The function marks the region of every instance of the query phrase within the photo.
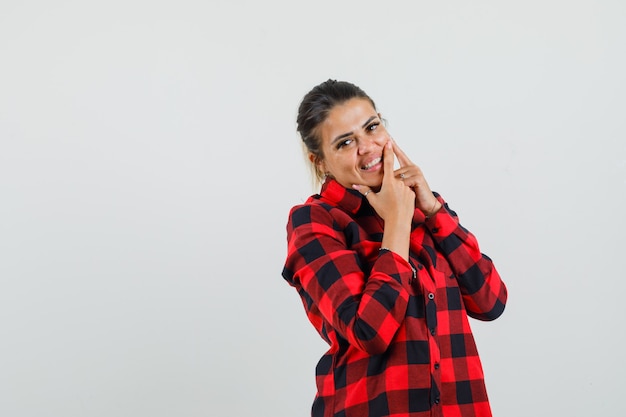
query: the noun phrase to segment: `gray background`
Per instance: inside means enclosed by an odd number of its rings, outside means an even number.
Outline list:
[[[286,249],[285,230],[288,210],[313,192],[294,126],[298,101],[314,85],[331,77],[358,83],[375,99],[395,139],[423,169],[433,189],[441,192],[498,266],[511,294],[505,315],[493,323],[472,322],[484,364],[493,409],[496,416],[625,416],[624,400],[624,244],[626,197],[626,24],[626,3],[620,0],[432,1],[377,2],[369,1],[49,1],[0,0],[0,416],[306,416],[314,396],[314,366],[326,348],[306,319],[298,295],[280,277]]]

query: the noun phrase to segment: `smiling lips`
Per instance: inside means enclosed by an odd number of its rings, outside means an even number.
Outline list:
[[[368,170],[372,168],[376,165],[380,163],[382,161],[382,157],[379,157],[374,159],[360,169],[364,170]]]

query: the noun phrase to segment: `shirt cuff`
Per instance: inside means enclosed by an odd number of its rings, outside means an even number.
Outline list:
[[[445,201],[441,196],[437,196],[438,201],[443,205],[435,214],[425,220],[425,225],[428,231],[431,233],[433,237],[439,238],[443,238],[454,233],[458,226],[458,222],[451,212]]]
[[[410,263],[397,253],[385,248],[381,248],[379,252],[379,256],[372,269],[372,273],[377,272],[383,273],[390,276],[399,282],[403,284],[405,283],[410,285],[416,276],[416,270]]]

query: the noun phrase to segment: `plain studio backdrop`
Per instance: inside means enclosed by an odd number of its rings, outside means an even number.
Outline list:
[[[314,366],[327,348],[306,319],[298,294],[280,276],[286,252],[287,211],[314,192],[295,129],[296,109],[304,93],[327,78],[353,81],[372,96],[397,141],[425,173],[431,187],[442,194],[493,259],[511,292],[505,315],[493,323],[472,322],[485,370],[488,390],[495,416],[624,416],[626,318],[623,308],[626,192],[626,3],[621,0],[442,1],[100,1],[49,1],[0,0],[0,415],[9,417],[210,416],[307,416],[315,393]]]

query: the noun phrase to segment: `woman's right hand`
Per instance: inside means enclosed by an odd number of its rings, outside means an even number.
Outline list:
[[[369,187],[362,185],[355,186],[367,199],[379,216],[386,221],[396,222],[406,220],[406,224],[410,224],[415,208],[415,194],[413,190],[405,185],[403,181],[394,176],[394,154],[391,140],[385,146],[383,152],[383,178],[380,190],[374,193]]]
[[[369,187],[355,184],[354,188],[360,191],[369,202],[376,212],[384,221],[384,231],[381,246],[402,256],[405,260],[409,260],[409,244],[412,220],[415,208],[415,194],[412,188],[406,186],[403,181],[394,175],[394,161],[395,155],[390,140],[383,149],[383,178],[381,187],[378,192],[373,192]]]

